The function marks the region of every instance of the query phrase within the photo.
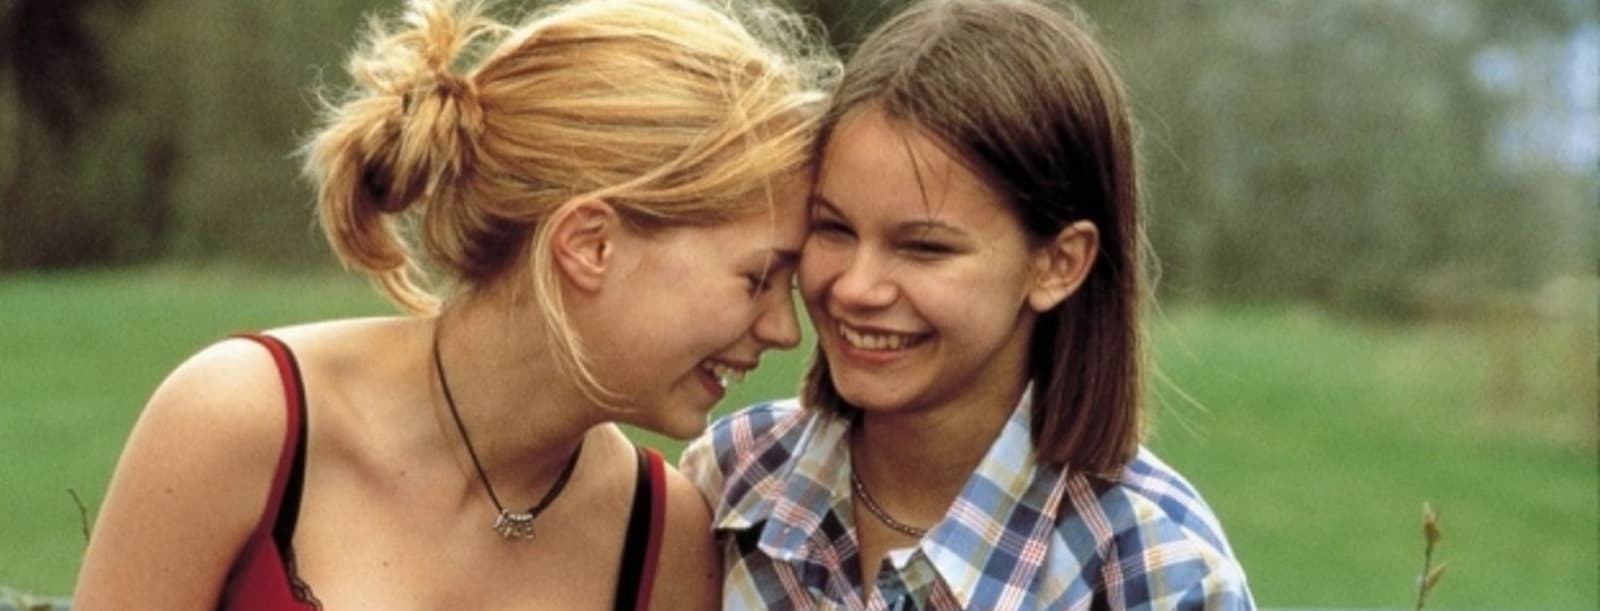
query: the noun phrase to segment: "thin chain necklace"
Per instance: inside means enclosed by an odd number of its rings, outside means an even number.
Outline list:
[[[852,464],[850,476],[852,487],[858,497],[869,512],[883,524],[894,530],[918,539],[923,538],[929,530],[911,526],[897,520],[888,514],[875,500],[868,491]]]
[[[452,395],[440,357],[438,329],[436,325],[433,339],[432,352],[436,373],[448,408],[479,478],[498,513],[492,529],[508,540],[531,540],[534,534],[532,523],[563,491],[577,464],[583,445],[581,441],[570,457],[551,489],[534,505],[524,512],[513,512],[506,509],[497,496],[476,453]]]

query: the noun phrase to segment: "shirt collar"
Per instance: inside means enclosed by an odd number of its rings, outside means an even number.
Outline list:
[[[797,420],[784,423],[800,428],[781,433],[773,444],[751,458],[758,465],[772,465],[747,494],[733,501],[716,521],[714,528],[720,530],[746,530],[763,523],[759,546],[769,557],[789,561],[805,558],[823,519],[832,511],[849,523],[849,447],[846,441],[850,423],[849,416],[817,410],[802,410]]]
[[[1002,430],[942,521],[918,545],[962,608],[970,608],[992,557],[1009,556],[1007,575],[989,575],[1013,583],[1030,583],[1044,560],[1044,554],[1019,554],[1018,550],[1045,550],[1054,530],[1067,484],[1062,470],[1039,463],[1031,434],[1032,394],[1025,391]]]
[[[1067,481],[1062,470],[1038,463],[1031,433],[1031,392],[1025,392],[997,437],[947,513],[915,549],[922,553],[900,556],[911,562],[923,555],[962,607],[970,607],[990,558],[1016,549],[1044,549],[1055,527]],[[771,558],[787,561],[805,560],[814,541],[828,541],[815,535],[830,512],[843,524],[851,524],[848,434],[852,419],[845,415],[807,410],[800,432],[789,431],[793,443],[776,443],[753,459],[768,465],[782,462],[720,516],[715,526],[718,530],[746,530],[764,522],[758,546]],[[1003,578],[1027,584],[1043,562],[1043,554],[1023,554]]]

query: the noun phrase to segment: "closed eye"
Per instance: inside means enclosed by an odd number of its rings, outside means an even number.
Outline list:
[[[790,284],[793,274],[792,266],[787,265],[755,273],[745,274],[751,296],[760,296],[776,287]]]
[[[771,288],[773,284],[770,274],[763,272],[755,274],[746,274],[746,279],[749,286],[749,291],[752,296],[759,295],[765,292]]]
[[[810,225],[810,231],[814,234],[820,234],[829,236],[848,237],[853,235],[853,230],[848,226],[837,220],[829,218],[815,218]]]
[[[913,254],[932,256],[941,256],[957,253],[957,249],[944,243],[928,241],[911,241],[901,244],[902,249]]]

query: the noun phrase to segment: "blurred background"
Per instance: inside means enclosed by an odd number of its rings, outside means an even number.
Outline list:
[[[1083,0],[1128,83],[1141,124],[1150,238],[1160,259],[1160,311],[1150,322],[1156,356],[1153,447],[1200,486],[1222,520],[1266,607],[1411,608],[1422,558],[1421,505],[1430,501],[1440,514],[1447,574],[1429,604],[1435,608],[1600,609],[1600,403],[1596,390],[1600,187],[1600,14],[1592,0],[1313,0],[1157,1]],[[313,127],[313,86],[343,87],[342,61],[366,12],[398,8],[392,1],[0,0],[0,586],[54,597],[70,594],[86,534],[124,438],[148,394],[182,358],[226,333],[328,317],[393,313],[359,277],[339,272],[313,224],[310,188],[298,175],[294,149]],[[841,51],[904,2],[790,0],[793,6],[818,16]],[[791,394],[808,346],[770,361],[720,408]]]

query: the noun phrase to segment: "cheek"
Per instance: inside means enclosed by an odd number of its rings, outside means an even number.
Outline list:
[[[725,286],[705,285],[698,291],[689,291],[693,296],[683,304],[678,322],[686,328],[698,330],[700,334],[721,337],[740,333],[749,327],[755,318],[756,304],[744,290],[731,290]]]
[[[687,296],[684,311],[680,319],[681,323],[697,330],[697,334],[720,349],[746,335],[757,325],[764,313],[777,306],[781,299],[774,296],[778,291],[787,296],[788,286],[772,287],[762,295],[752,295],[748,281],[741,276],[730,272],[690,289],[680,283],[674,290]]]
[[[939,326],[967,329],[985,335],[1003,331],[1010,328],[1026,303],[1023,288],[1027,279],[1023,276],[1004,272],[1000,266],[988,265],[975,265],[907,276],[900,285],[907,299],[915,304],[919,311]]]
[[[821,297],[829,282],[838,275],[843,268],[843,257],[836,248],[819,245],[813,240],[808,242],[802,252],[802,256],[797,273],[797,281],[803,298],[809,304],[815,303]]]

